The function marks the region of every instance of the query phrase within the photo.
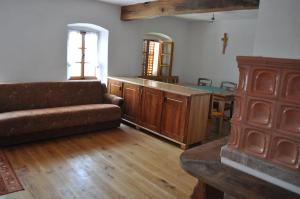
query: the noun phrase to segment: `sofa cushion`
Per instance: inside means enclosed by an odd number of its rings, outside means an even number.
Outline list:
[[[0,113],[0,136],[7,136],[23,134],[43,131],[52,129],[56,129],[70,127],[93,124],[105,122],[110,121],[119,120],[121,115],[121,111],[119,107],[115,105],[107,104],[92,104],[90,105],[83,105],[53,108],[37,109]]]
[[[102,86],[100,81],[69,81],[67,82],[45,82],[27,83],[5,84],[0,84],[0,112],[6,112],[22,110],[34,109],[49,108],[80,105],[94,104],[98,104],[103,103],[103,97],[106,89]]]

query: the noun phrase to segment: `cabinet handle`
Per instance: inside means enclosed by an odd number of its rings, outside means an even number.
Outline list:
[[[143,89],[141,87],[140,92],[140,99],[142,99],[143,93]]]
[[[167,97],[165,96],[163,99],[164,104],[167,100]]]
[[[179,103],[183,103],[183,101],[170,98],[164,97],[164,101],[166,102],[167,100]]]

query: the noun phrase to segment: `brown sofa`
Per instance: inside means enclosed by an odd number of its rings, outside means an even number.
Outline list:
[[[107,94],[106,86],[98,81],[72,81],[68,82],[54,82],[32,83],[4,84],[0,84],[0,146],[15,144],[30,141],[81,133],[111,128],[119,127],[121,119],[121,107],[123,102],[122,98]]]

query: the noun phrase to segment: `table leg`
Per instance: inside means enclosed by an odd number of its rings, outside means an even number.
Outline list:
[[[223,123],[225,111],[225,102],[224,100],[220,100],[218,104],[218,111],[222,113],[222,117],[220,118],[219,125],[219,134],[222,135],[223,129]]]
[[[234,100],[231,101],[230,114],[230,119],[231,119],[233,115],[234,101]]]
[[[191,197],[191,199],[206,199],[205,188],[205,184],[200,182],[199,180],[198,182],[194,189],[193,193]]]
[[[199,181],[198,182],[191,197],[191,199],[224,199],[224,193],[217,189],[207,184],[203,183]]]
[[[227,194],[224,194],[224,199],[236,199],[236,198],[231,196]]]
[[[218,107],[218,111],[224,114],[225,110],[225,101],[223,100],[219,100]]]

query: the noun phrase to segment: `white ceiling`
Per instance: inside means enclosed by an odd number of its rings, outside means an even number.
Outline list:
[[[119,5],[123,5],[121,6],[125,5],[129,5],[134,4],[147,2],[151,1],[155,1],[153,0],[99,0],[97,1],[101,1],[109,3]]]
[[[218,12],[214,13],[216,22],[217,21],[222,20],[227,20],[246,19],[256,19],[258,14],[258,10],[239,10],[241,11],[236,11]],[[211,21],[212,15],[212,13],[196,13],[192,14],[187,14],[174,16],[181,18],[189,20],[207,21]],[[147,2],[152,1],[156,1],[154,0],[98,0],[96,1],[100,1],[118,5],[122,5],[121,6],[134,4]]]
[[[248,19],[256,19],[258,14],[258,10],[238,10],[240,11],[236,11],[218,12],[214,13],[214,16],[216,21],[223,20],[229,20]],[[182,18],[190,20],[196,20],[207,21],[211,21],[212,17],[213,17],[213,13],[193,13],[195,14],[191,14],[177,15],[176,17]]]

